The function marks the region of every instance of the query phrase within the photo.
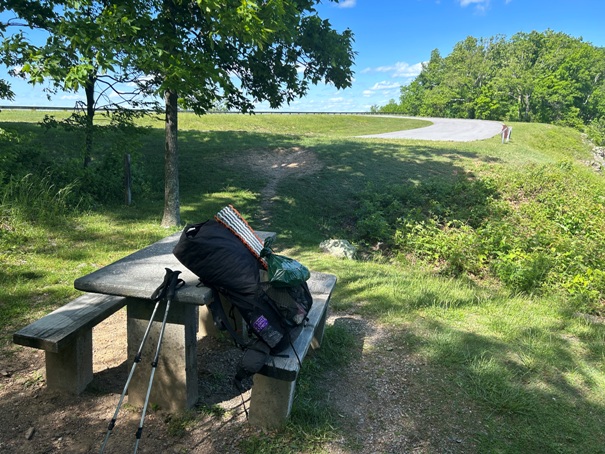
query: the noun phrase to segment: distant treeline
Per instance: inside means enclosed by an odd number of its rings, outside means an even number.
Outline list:
[[[378,112],[403,113],[410,115],[552,123],[581,127],[605,117],[605,49],[561,33],[548,30],[544,32],[518,33],[508,39],[503,36],[477,39],[471,36],[456,44],[450,55],[442,57],[437,49],[432,51],[430,60],[422,65],[422,72],[410,84],[401,88],[401,95],[398,101],[392,100],[385,106],[375,106],[371,109]]]

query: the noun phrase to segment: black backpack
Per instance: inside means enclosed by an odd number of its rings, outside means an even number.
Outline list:
[[[202,223],[186,226],[172,253],[182,264],[199,277],[202,284],[213,290],[213,301],[209,306],[215,324],[219,329],[228,331],[238,346],[244,350],[234,381],[237,388],[242,391],[242,380],[253,375],[261,369],[269,355],[277,355],[292,344],[302,329],[312,305],[312,298],[306,282],[301,285],[290,287],[275,287],[260,278],[266,274],[261,263],[238,237],[222,224],[212,219]],[[221,300],[221,296],[225,298],[238,310],[245,322],[252,336],[247,338],[236,332],[225,313]]]

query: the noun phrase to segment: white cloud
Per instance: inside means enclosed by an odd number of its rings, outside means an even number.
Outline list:
[[[402,78],[411,78],[415,77],[419,75],[422,69],[422,63],[418,63],[411,65],[407,63],[403,62],[397,62],[393,65],[387,66],[381,66],[373,68],[366,68],[360,72],[363,73],[369,73],[373,72],[386,73],[391,73],[391,77]]]
[[[489,0],[459,0],[461,6],[464,7],[465,7],[472,4],[485,4],[485,5],[489,4]]]
[[[337,5],[337,7],[342,8],[352,8],[356,6],[356,0],[341,0]]]
[[[371,87],[367,89],[363,90],[362,95],[365,97],[370,97],[375,95],[378,93],[382,96],[386,96],[395,95],[398,93],[401,86],[399,83],[395,82],[382,81],[376,83]]]
[[[373,86],[369,89],[374,91],[379,90],[389,90],[395,88],[397,88],[401,85],[398,83],[390,83],[385,81],[381,81],[373,85]]]
[[[475,5],[476,10],[481,13],[482,13],[486,12],[490,5],[491,0],[458,0],[460,4],[462,7],[466,7],[470,5]],[[505,3],[507,3],[511,0],[505,0]]]

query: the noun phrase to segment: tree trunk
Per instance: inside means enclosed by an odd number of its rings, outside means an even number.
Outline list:
[[[86,114],[85,137],[85,147],[83,163],[84,167],[88,167],[92,159],[93,144],[94,124],[95,107],[94,102],[95,78],[91,74],[85,87],[86,103]]]
[[[166,90],[164,94],[164,99],[166,108],[165,117],[165,192],[164,211],[161,225],[164,227],[180,226],[179,180],[178,169],[178,144],[177,140],[178,126],[178,114],[177,93],[173,90]]]
[[[525,97],[525,121],[528,122],[530,121],[530,94],[526,94]]]

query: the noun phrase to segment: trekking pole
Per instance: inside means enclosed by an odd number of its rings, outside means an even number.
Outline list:
[[[137,365],[140,362],[142,351],[147,340],[156,313],[160,303],[166,296],[171,279],[174,272],[166,268],[166,272],[163,283],[156,289],[152,295],[151,299],[156,302],[153,311],[146,329],[141,343],[134,359],[133,364],[118,403],[112,419],[108,425],[108,429],[101,447],[100,454],[103,454],[114,427],[125,396],[128,390],[132,378]]]
[[[156,351],[152,366],[148,387],[145,400],[139,425],[136,434],[136,440],[134,449],[134,453],[136,454],[142,433],[146,412],[150,397],[153,381],[159,358],[160,351],[168,314],[171,302],[175,294],[177,288],[183,281],[178,278],[180,271],[172,271],[166,268],[167,274],[171,273],[167,287],[166,298],[166,307],[161,327]]]

